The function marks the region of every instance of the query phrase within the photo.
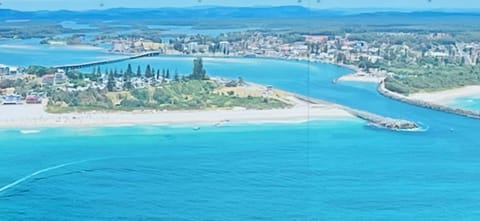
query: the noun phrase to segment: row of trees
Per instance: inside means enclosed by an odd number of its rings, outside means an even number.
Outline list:
[[[133,75],[133,72],[131,64],[129,64],[126,71],[119,75],[115,75],[116,71],[111,72],[105,71],[108,73],[107,86],[107,91],[114,91],[115,85],[116,87],[115,77],[124,77],[124,84],[123,86],[124,90],[130,90],[134,88],[132,84],[131,79]],[[144,76],[141,71],[140,66],[138,66],[137,71],[137,77],[145,76],[145,78],[155,79],[156,80],[160,80],[160,76],[163,81],[166,79],[170,79],[170,73],[169,69],[163,69],[161,77],[160,74],[160,70],[158,70],[155,76],[155,70],[149,65],[147,65]],[[202,58],[198,58],[193,61],[193,69],[192,74],[184,79],[199,80],[207,80],[208,78],[207,73],[203,66],[203,62]],[[180,80],[180,76],[176,70],[173,80],[178,81]],[[98,74],[100,70],[98,68],[94,74]]]
[[[147,65],[144,72],[143,73],[140,65],[137,66],[136,72],[133,71],[132,66],[133,65],[129,64],[126,70],[121,69],[120,71],[117,69],[107,69],[102,73],[100,67],[94,68],[92,71],[92,76],[95,76],[99,78],[103,75],[102,74],[108,75],[112,75],[112,76],[117,78],[121,77],[130,78],[130,79],[134,77],[141,78],[143,77],[148,78],[153,78],[157,79],[164,78],[169,79],[171,76],[170,72],[171,73],[170,69],[161,69],[163,70],[153,68],[150,64]],[[178,75],[178,71],[176,69],[174,75]]]

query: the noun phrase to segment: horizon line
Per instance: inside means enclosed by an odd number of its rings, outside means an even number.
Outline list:
[[[469,12],[480,11],[480,8],[447,8],[443,7],[431,8],[425,8],[413,7],[409,8],[405,7],[400,8],[396,7],[334,7],[326,8],[312,7],[308,7],[301,5],[290,5],[272,6],[264,5],[242,6],[234,6],[212,5],[197,6],[179,7],[155,7],[151,8],[141,7],[116,7],[102,8],[80,9],[46,9],[30,10],[26,10],[11,8],[2,8],[0,4],[0,10],[9,10],[21,12],[34,12],[47,11],[51,12],[60,11],[83,12],[94,11],[103,11],[115,9],[132,9],[147,10],[170,9],[198,9],[205,8],[203,9],[222,8],[246,8],[244,9],[253,8],[272,8],[293,7],[302,8],[311,10],[315,11],[330,10],[346,11],[383,12],[425,12],[429,11],[456,12]]]

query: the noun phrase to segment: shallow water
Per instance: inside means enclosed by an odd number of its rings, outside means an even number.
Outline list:
[[[480,97],[476,96],[478,97],[464,97],[458,98],[453,101],[449,103],[450,106],[468,109],[473,110],[479,110],[480,112]]]

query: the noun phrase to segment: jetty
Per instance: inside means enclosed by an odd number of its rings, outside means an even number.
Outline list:
[[[391,91],[385,88],[385,81],[382,81],[377,88],[377,91],[384,96],[388,98],[396,100],[413,105],[422,107],[433,110],[441,111],[449,113],[467,117],[476,119],[480,119],[480,112],[476,111],[458,108],[451,107],[444,105],[413,99],[409,98],[405,96]]]
[[[295,97],[300,100],[307,102],[311,104],[325,104],[332,105],[336,107],[346,111],[351,114],[372,124],[379,127],[388,129],[393,130],[406,131],[420,129],[420,126],[416,123],[411,121],[386,117],[360,110],[337,104],[332,103],[317,99],[295,94]]]
[[[157,56],[161,55],[163,53],[160,51],[151,51],[153,52],[148,52],[131,56],[114,59],[95,61],[76,64],[70,64],[54,66],[53,67],[57,69],[61,69],[68,70],[85,68],[114,63],[130,60],[139,59],[139,58]]]

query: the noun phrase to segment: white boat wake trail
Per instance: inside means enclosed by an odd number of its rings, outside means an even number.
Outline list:
[[[0,196],[4,192],[38,175],[54,170],[73,165],[80,164],[93,161],[112,159],[112,157],[108,157],[110,158],[101,158],[85,160],[66,163],[54,166],[39,170],[35,172],[21,178],[11,183],[0,188]]]

